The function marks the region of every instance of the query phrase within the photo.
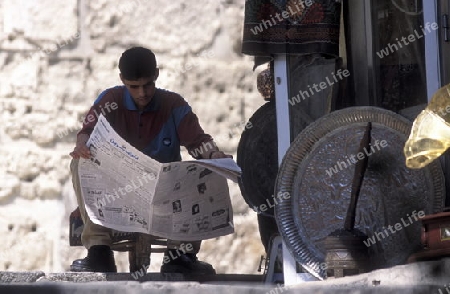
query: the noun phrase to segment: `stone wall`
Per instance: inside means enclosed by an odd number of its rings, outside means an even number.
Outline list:
[[[197,114],[204,129],[215,137],[219,146],[234,156],[243,124],[264,101],[256,90],[256,73],[252,72],[252,59],[241,55],[240,50],[244,9],[244,0],[200,0],[191,2],[154,0],[67,0],[63,1],[41,0],[1,0],[0,5],[0,152],[0,221],[0,270],[41,270],[49,272],[66,271],[73,259],[85,257],[85,249],[68,246],[68,216],[76,206],[76,199],[70,183],[69,162],[80,120],[99,93],[105,88],[120,84],[117,66],[119,56],[125,49],[134,45],[142,45],[150,48],[156,52],[161,74],[156,86],[180,93],[186,98]],[[206,241],[199,257],[215,266],[219,273],[255,273],[263,248],[260,243],[255,214],[250,212],[235,184],[229,183],[235,212],[236,234]],[[119,253],[117,260],[120,271],[128,271],[127,254]],[[152,258],[152,271],[158,271],[163,257],[155,254]],[[190,157],[184,151],[184,159]]]

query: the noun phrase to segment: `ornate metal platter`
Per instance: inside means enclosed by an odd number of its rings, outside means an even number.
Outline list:
[[[249,120],[252,127],[245,129],[241,137],[237,150],[237,163],[242,169],[242,181],[239,183],[242,194],[247,204],[251,207],[259,207],[263,204],[267,205],[267,200],[273,205],[272,195],[274,190],[274,185],[278,170],[277,139],[275,103],[271,101],[259,108]],[[294,134],[298,134],[313,120],[299,107],[293,108],[292,125]],[[267,211],[261,213],[274,216],[274,210],[272,205]]]
[[[274,189],[277,194],[287,192],[290,197],[280,198],[275,210],[278,226],[288,248],[298,262],[313,275],[320,278],[325,278],[324,261],[325,257],[324,240],[330,233],[344,227],[344,222],[350,199],[351,187],[359,145],[367,122],[372,122],[372,150],[367,150],[370,154],[368,166],[362,186],[357,209],[355,227],[375,241],[365,243],[369,248],[370,261],[374,268],[382,268],[404,263],[409,255],[420,248],[420,223],[411,214],[422,211],[426,214],[442,211],[445,197],[444,177],[439,162],[435,162],[427,167],[419,170],[411,170],[406,167],[403,149],[412,124],[408,120],[390,111],[373,107],[352,107],[331,113],[311,124],[299,134],[288,150],[279,171]]]

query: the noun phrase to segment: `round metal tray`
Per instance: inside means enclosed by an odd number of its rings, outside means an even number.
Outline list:
[[[411,170],[406,167],[403,147],[410,132],[411,122],[397,114],[390,111],[374,107],[352,107],[328,114],[310,125],[299,134],[286,153],[276,179],[275,193],[289,193],[290,197],[281,198],[275,208],[275,213],[279,229],[289,250],[295,258],[308,272],[321,279],[327,274],[323,265],[325,258],[324,240],[331,232],[343,228],[346,214],[350,200],[351,187],[355,166],[352,162],[352,155],[356,156],[367,122],[372,122],[372,146],[377,141],[386,140],[387,146],[374,149],[370,156],[357,207],[356,222],[355,227],[371,238],[377,232],[379,237],[374,244],[369,245],[370,262],[374,268],[385,268],[406,262],[408,256],[420,248],[420,221],[407,218],[414,212],[423,211],[427,214],[442,211],[445,195],[444,178],[439,162],[435,162],[420,170]],[[401,223],[401,229],[386,233],[389,225],[394,227],[396,223]]]
[[[276,118],[275,103],[272,101],[265,104],[258,109],[249,120],[253,127],[245,129],[241,136],[237,150],[237,164],[242,168],[242,180],[239,184],[242,194],[247,204],[253,208],[258,208],[269,201],[271,205],[266,211],[260,211],[262,214],[274,216],[274,212],[272,195],[274,192],[274,185],[278,170],[277,139]],[[291,120],[294,134],[297,135],[313,120],[302,111],[301,107],[292,107],[293,114]]]

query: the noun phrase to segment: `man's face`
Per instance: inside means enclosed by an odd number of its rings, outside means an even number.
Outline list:
[[[143,110],[151,101],[155,93],[155,82],[157,77],[156,73],[155,76],[151,77],[140,78],[137,80],[126,80],[121,76],[122,81],[130,93],[133,99],[139,110]]]

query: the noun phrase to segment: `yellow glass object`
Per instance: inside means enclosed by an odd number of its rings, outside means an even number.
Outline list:
[[[444,153],[450,146],[450,83],[436,92],[427,106],[418,116],[415,120],[409,137],[404,148],[404,152],[406,159],[406,166],[410,168],[420,168],[424,167]]]

